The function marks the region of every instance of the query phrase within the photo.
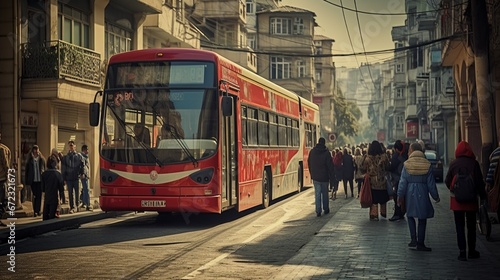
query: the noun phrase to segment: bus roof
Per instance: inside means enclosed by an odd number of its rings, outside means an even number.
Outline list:
[[[135,62],[161,60],[190,60],[215,61],[222,60],[239,68],[244,77],[253,81],[274,91],[285,95],[290,98],[300,98],[303,105],[318,110],[320,106],[302,97],[296,93],[286,89],[241,66],[234,62],[212,51],[188,48],[153,48],[151,49],[134,50],[113,55],[109,60],[109,64],[128,62]]]

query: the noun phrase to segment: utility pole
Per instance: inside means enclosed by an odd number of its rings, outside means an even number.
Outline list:
[[[477,92],[478,108],[479,119],[482,143],[480,162],[482,167],[483,173],[488,170],[489,160],[489,156],[493,149],[493,138],[494,118],[493,100],[489,69],[489,26],[485,0],[469,0],[471,10],[471,14],[473,37],[473,44],[475,67],[476,88]]]

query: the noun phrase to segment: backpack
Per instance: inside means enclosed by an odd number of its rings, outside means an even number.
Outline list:
[[[477,193],[475,189],[475,183],[470,173],[466,172],[462,172],[459,170],[455,177],[452,191],[455,196],[455,200],[460,203],[466,203],[473,202],[477,200]]]

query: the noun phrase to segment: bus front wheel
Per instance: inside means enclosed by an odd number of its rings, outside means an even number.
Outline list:
[[[264,169],[263,173],[262,182],[262,208],[266,208],[269,207],[270,201],[270,180],[267,172]]]

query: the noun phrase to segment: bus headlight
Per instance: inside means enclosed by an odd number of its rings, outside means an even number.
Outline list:
[[[209,183],[212,179],[214,174],[214,169],[212,168],[207,168],[194,173],[190,175],[190,178],[194,181],[200,184],[205,184]]]

